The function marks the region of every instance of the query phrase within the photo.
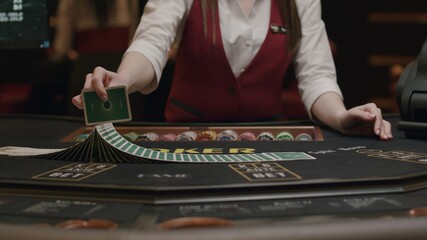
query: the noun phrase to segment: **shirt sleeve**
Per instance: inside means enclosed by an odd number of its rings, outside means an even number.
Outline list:
[[[150,0],[147,3],[132,41],[125,54],[132,52],[137,52],[146,56],[152,65],[156,75],[156,81],[140,91],[143,93],[149,93],[157,88],[164,67],[168,59],[168,52],[175,38],[178,26],[187,14],[191,7],[192,1],[188,0]]]
[[[309,115],[311,118],[311,108],[314,102],[323,94],[329,92],[334,92],[338,94],[342,97],[341,91],[337,83],[336,75],[336,71],[326,31],[324,23],[321,18],[321,0],[297,0],[302,32],[302,37],[300,46],[294,58],[294,63],[298,85],[302,100]]]

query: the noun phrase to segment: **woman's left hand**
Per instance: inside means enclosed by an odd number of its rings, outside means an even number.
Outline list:
[[[394,137],[391,132],[391,124],[387,121],[382,118],[382,114],[380,109],[373,103],[369,103],[367,104],[355,107],[341,113],[338,117],[338,128],[343,134],[350,135],[369,135],[373,133],[378,136],[382,140],[390,140]]]

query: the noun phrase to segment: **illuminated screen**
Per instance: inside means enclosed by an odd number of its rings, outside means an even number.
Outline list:
[[[48,48],[50,45],[48,20],[49,16],[47,6],[47,0],[0,0],[0,49],[15,49],[38,48]]]

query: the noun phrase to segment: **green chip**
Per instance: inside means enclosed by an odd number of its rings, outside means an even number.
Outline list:
[[[282,131],[284,132],[280,132],[278,135],[277,133],[276,140],[282,141],[293,140],[294,138],[292,134],[286,131]]]
[[[302,133],[298,135],[295,138],[295,140],[300,141],[312,141],[313,139],[313,138],[310,134],[304,133]]]
[[[98,97],[95,91],[84,91],[82,94],[84,105],[84,110],[86,125],[94,125],[104,123],[109,123],[129,121],[131,120],[131,114],[127,90],[125,86],[119,86],[115,87],[107,88],[108,101],[104,102]]]

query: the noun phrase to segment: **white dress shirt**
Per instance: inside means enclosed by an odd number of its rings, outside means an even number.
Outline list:
[[[336,81],[336,73],[324,24],[321,18],[321,11],[320,0],[296,0],[302,28],[302,37],[300,47],[294,57],[293,61],[303,102],[309,114],[312,105],[319,96],[327,92],[335,92],[342,96]],[[257,0],[253,3],[252,8],[248,14],[239,2],[235,0],[218,0],[220,25],[223,44],[228,61],[236,77],[242,73],[258,52],[267,34],[269,28],[271,1],[263,0]],[[152,64],[158,81],[168,58],[168,52],[176,37],[181,35],[185,21],[194,0],[150,0],[147,4],[131,45],[126,52],[138,52],[146,56]],[[144,94],[154,90],[158,83],[150,84],[150,88],[141,90]]]

